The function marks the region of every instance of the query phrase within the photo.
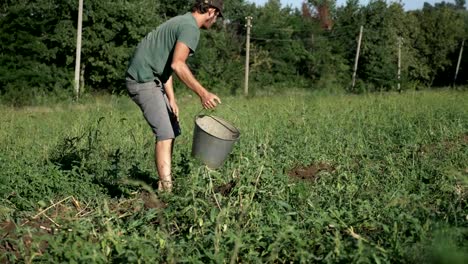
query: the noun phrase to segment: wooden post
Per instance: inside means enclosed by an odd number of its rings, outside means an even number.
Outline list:
[[[356,75],[358,64],[359,57],[361,44],[363,31],[363,26],[361,26],[358,40],[358,44],[356,53],[354,69],[352,80],[352,87],[354,90],[356,79]]]
[[[84,73],[85,75],[85,65],[83,64],[81,64],[80,77],[80,86],[79,90],[80,94],[82,94],[85,92]]]
[[[81,45],[82,31],[82,25],[83,5],[83,0],[79,0],[78,24],[77,27],[77,36],[76,57],[75,71],[74,86],[74,90],[76,99],[80,98],[79,97],[80,89],[80,83],[79,79],[80,75]]]
[[[249,74],[249,70],[250,50],[250,28],[252,27],[251,22],[252,18],[253,17],[250,16],[246,17],[247,23],[246,27],[247,29],[246,49],[246,53],[245,70],[245,76],[244,91],[244,95],[247,96],[248,96],[248,90]]]
[[[399,37],[398,40],[398,71],[397,75],[398,81],[398,85],[397,89],[400,94],[401,92],[401,51],[402,41],[402,37]]]
[[[461,50],[460,48],[459,56],[458,60],[455,74],[454,79],[453,85],[455,86],[456,85],[456,81],[458,74],[459,70],[462,57],[463,53],[463,51],[465,40],[462,41]]]

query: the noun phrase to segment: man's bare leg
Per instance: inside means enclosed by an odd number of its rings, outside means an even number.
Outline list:
[[[172,188],[172,181],[171,168],[172,154],[174,139],[166,139],[168,140],[157,141],[155,145],[155,159],[158,175],[159,175],[158,190],[163,191],[171,192]]]

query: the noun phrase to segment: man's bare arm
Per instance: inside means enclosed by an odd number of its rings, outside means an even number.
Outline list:
[[[173,56],[173,60],[171,66],[174,71],[182,82],[199,96],[203,107],[210,109],[216,107],[217,104],[222,102],[221,101],[218,96],[207,91],[196,79],[187,65],[186,62],[190,52],[188,46],[181,42],[177,42],[176,45]]]

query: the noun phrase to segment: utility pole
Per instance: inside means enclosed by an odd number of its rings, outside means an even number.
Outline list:
[[[76,57],[75,71],[74,86],[74,90],[76,99],[80,98],[79,97],[80,89],[80,74],[81,48],[82,28],[83,3],[83,0],[79,0],[78,24],[77,27],[77,36]]]
[[[456,85],[456,81],[458,74],[459,70],[462,57],[463,53],[463,51],[465,40],[463,40],[462,43],[460,51],[458,60],[455,74],[454,79],[453,85],[455,86]]]
[[[358,64],[359,57],[361,44],[363,31],[363,26],[361,26],[358,40],[358,44],[356,54],[355,61],[354,70],[352,78],[352,89],[354,89],[356,80],[356,75]]]
[[[249,69],[250,49],[250,30],[252,26],[251,21],[253,19],[250,15],[246,17],[247,23],[246,27],[247,29],[246,49],[245,74],[244,93],[245,96],[248,96],[248,91],[249,73]]]
[[[398,40],[398,71],[397,75],[398,79],[398,85],[397,89],[400,94],[401,92],[401,51],[402,41],[402,37],[399,37]]]

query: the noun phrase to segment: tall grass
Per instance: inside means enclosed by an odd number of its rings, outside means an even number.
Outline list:
[[[79,104],[57,106],[49,108],[0,109],[0,195],[0,216],[3,224],[0,233],[0,251],[5,261],[108,262],[219,262],[292,262],[465,263],[468,259],[467,191],[468,181],[468,99],[466,92],[440,91],[358,96],[321,96],[302,94],[248,98],[223,98],[223,104],[213,113],[233,122],[241,131],[241,138],[223,167],[217,170],[209,170],[190,157],[194,116],[200,111],[199,101],[188,97],[180,98],[182,134],[176,141],[174,160],[175,189],[171,195],[153,192],[157,180],[153,163],[153,135],[136,107],[127,97],[106,97]],[[304,179],[290,176],[294,168],[318,168]],[[326,164],[327,169],[320,169],[319,164]]]

